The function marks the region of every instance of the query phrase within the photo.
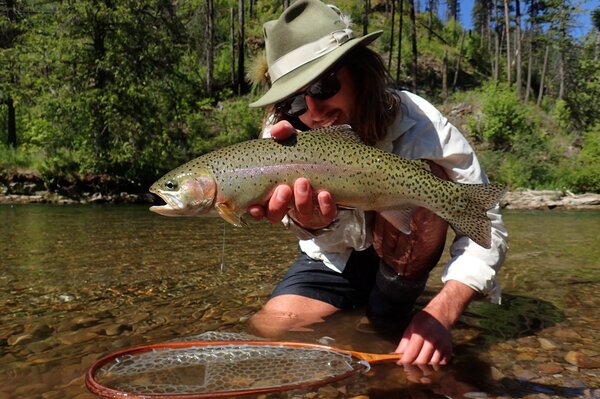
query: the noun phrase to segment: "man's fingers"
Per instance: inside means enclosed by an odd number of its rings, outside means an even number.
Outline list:
[[[332,195],[329,192],[323,191],[318,193],[317,200],[322,215],[324,219],[333,221],[337,214],[337,207],[334,200]]]
[[[265,211],[263,207],[258,205],[256,205],[248,207],[247,211],[250,216],[255,220],[259,221],[265,217]]]
[[[435,348],[434,347],[430,342],[426,341],[424,341],[421,347],[417,357],[415,361],[416,364],[421,365],[426,365],[430,363],[435,352]]]
[[[282,141],[287,139],[296,133],[296,129],[293,127],[289,121],[281,121],[272,126],[270,130],[271,137],[277,141]]]
[[[295,215],[300,223],[310,221],[314,214],[313,191],[307,179],[303,178],[298,178],[294,184],[294,202],[296,210]]]
[[[292,191],[290,187],[286,185],[281,185],[276,188],[271,197],[267,206],[267,212],[266,216],[271,223],[276,223],[281,221],[288,211],[288,207],[293,195]]]

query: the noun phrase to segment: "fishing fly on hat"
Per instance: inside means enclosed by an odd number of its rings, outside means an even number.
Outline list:
[[[277,103],[292,95],[316,80],[347,53],[358,45],[366,46],[381,35],[382,31],[377,31],[358,38],[350,27],[350,17],[343,16],[336,7],[325,4],[318,0],[299,0],[285,10],[278,20],[269,21],[263,25],[264,30],[268,76],[271,86],[269,90],[258,100],[250,104],[251,107],[259,107]]]

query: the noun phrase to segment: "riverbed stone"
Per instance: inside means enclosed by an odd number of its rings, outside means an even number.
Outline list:
[[[515,377],[520,380],[527,381],[533,380],[533,379],[537,378],[537,374],[529,370],[525,369],[515,370]]]
[[[38,339],[44,339],[48,337],[54,332],[53,328],[44,323],[40,324],[35,324],[28,326],[25,328],[25,332],[30,334],[34,337]]]
[[[547,363],[543,364],[539,364],[537,367],[538,371],[539,371],[544,374],[556,374],[560,373],[564,371],[564,367],[562,365],[555,363]]]
[[[516,360],[519,361],[531,361],[535,359],[535,353],[525,352],[524,353],[520,353],[516,356]]]
[[[31,334],[26,333],[24,334],[18,334],[10,336],[7,341],[8,345],[12,346],[21,345],[26,345],[34,341],[35,341],[35,337]]]
[[[77,331],[65,334],[59,336],[58,339],[61,344],[67,345],[71,345],[80,343],[88,341],[96,338],[99,334],[84,330],[80,330],[82,331]]]
[[[547,350],[551,350],[558,349],[558,346],[552,341],[546,338],[540,337],[538,337],[538,341],[540,344],[541,348]]]
[[[552,333],[555,337],[564,339],[569,340],[576,340],[581,339],[581,335],[574,330],[573,329],[565,328],[558,328]]]
[[[118,323],[114,323],[107,326],[102,329],[105,335],[110,336],[114,336],[119,335],[124,332],[127,331],[132,331],[133,327],[130,325]]]
[[[565,360],[569,363],[580,368],[589,369],[593,369],[600,368],[600,358],[595,358],[587,356],[580,352],[573,351],[569,351],[565,356]]]
[[[41,353],[46,351],[54,347],[58,344],[55,339],[51,338],[49,339],[33,342],[27,345],[27,350],[33,353]]]

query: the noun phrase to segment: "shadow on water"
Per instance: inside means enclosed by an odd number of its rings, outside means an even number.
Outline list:
[[[503,294],[501,306],[484,302],[474,302],[464,313],[459,322],[457,327],[462,328],[468,327],[475,328],[481,331],[478,340],[480,344],[489,344],[534,335],[540,331],[565,320],[565,316],[562,311],[552,304],[541,299],[509,294]]]

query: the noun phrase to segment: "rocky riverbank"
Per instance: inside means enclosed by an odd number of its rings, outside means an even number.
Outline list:
[[[105,176],[95,176],[81,178],[75,181],[57,184],[49,189],[40,176],[30,170],[9,175],[0,176],[0,204],[50,203],[55,204],[87,204],[110,203],[153,203],[153,198],[151,194],[137,186],[132,182]],[[516,190],[506,193],[501,202],[501,208],[524,210],[528,209],[543,210],[559,209],[600,210],[600,194],[593,193],[575,194],[568,192],[549,190],[538,191],[532,190]]]
[[[104,175],[84,176],[67,181],[58,181],[48,185],[39,174],[33,171],[26,170],[13,173],[0,174],[0,204],[23,204],[40,203],[63,204],[129,203],[153,203],[153,197],[147,190],[134,182],[121,178],[116,178]]]
[[[506,193],[500,204],[503,209],[536,209],[540,210],[563,209],[594,210],[600,210],[600,194],[593,193],[575,194],[568,192],[549,190],[538,191],[530,190],[518,190]]]

